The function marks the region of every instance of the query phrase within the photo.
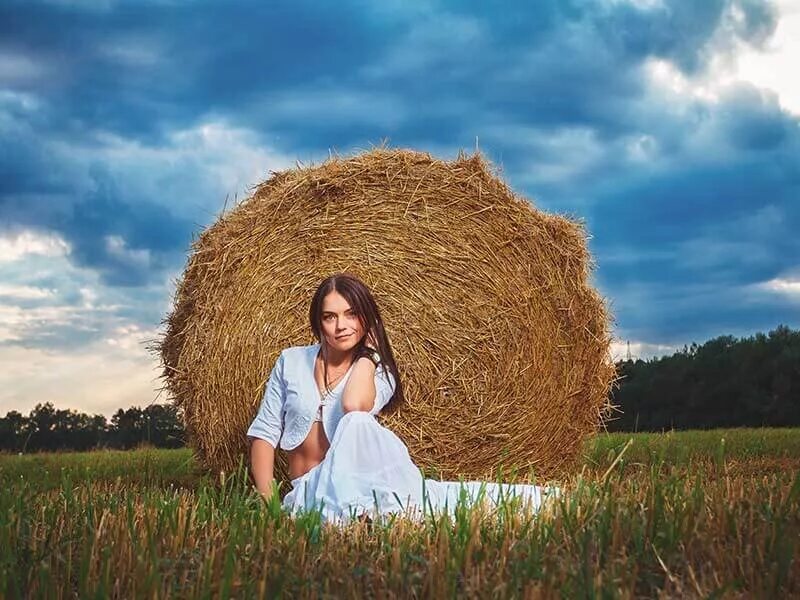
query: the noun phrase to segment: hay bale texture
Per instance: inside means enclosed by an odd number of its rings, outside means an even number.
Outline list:
[[[587,281],[592,266],[582,225],[564,217],[544,213],[514,193],[494,174],[480,153],[446,162],[416,151],[377,148],[349,158],[333,157],[320,165],[276,172],[247,198],[199,235],[176,293],[174,306],[158,345],[168,392],[183,412],[190,444],[203,467],[213,471],[233,469],[247,449],[245,432],[258,409],[268,375],[282,348],[315,342],[306,318],[311,296],[322,278],[341,270],[357,275],[371,288],[381,311],[403,382],[407,402],[394,413],[379,419],[405,442],[415,463],[446,479],[484,479],[496,473],[496,468],[534,470],[537,477],[557,476],[574,461],[586,436],[595,432],[609,413],[608,395],[616,372],[610,356],[609,317],[603,300]],[[276,461],[276,478],[288,481],[287,463],[281,450]]]

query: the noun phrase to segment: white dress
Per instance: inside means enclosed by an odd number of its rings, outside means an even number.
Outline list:
[[[407,447],[395,433],[381,425],[370,412],[354,411],[345,414],[341,417],[323,461],[301,476],[291,481],[292,488],[283,499],[282,507],[292,515],[311,510],[319,511],[324,521],[340,524],[344,524],[365,513],[372,519],[397,513],[419,520],[428,515],[446,512],[453,517],[462,489],[469,504],[483,497],[492,506],[511,496],[519,497],[522,504],[530,502],[533,509],[538,510],[546,498],[559,496],[559,488],[522,484],[506,484],[476,481],[441,481],[423,477],[419,469],[410,458]],[[345,381],[349,378],[350,370],[323,402],[340,403]]]

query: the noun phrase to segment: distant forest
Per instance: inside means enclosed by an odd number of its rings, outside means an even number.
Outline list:
[[[73,410],[55,409],[51,402],[37,404],[27,417],[16,411],[9,411],[4,418],[0,418],[0,451],[23,452],[69,450],[86,450],[99,448],[128,449],[144,444],[165,448],[176,448],[185,446],[185,435],[181,417],[177,408],[172,405],[152,404],[143,409],[135,407],[125,410],[119,409],[112,417],[109,423],[104,415],[90,416]]]
[[[619,380],[611,396],[612,403],[617,406],[613,420],[607,424],[608,431],[659,431],[673,429],[703,429],[721,427],[800,426],[800,332],[781,325],[767,334],[759,333],[749,338],[719,337],[700,345],[693,344],[672,355],[648,360],[626,360],[617,362]],[[118,409],[109,422],[103,415],[91,416],[71,410],[57,410],[50,402],[36,406],[27,417],[13,410],[0,420],[0,451],[21,452],[106,448],[129,449],[144,443],[157,447],[175,448],[186,445],[181,413],[172,405],[153,404],[143,408]]]
[[[781,325],[767,334],[759,333],[751,337],[738,339],[731,336],[716,337],[700,346],[693,344],[670,356],[643,360],[617,362],[619,387],[612,391],[612,401],[621,410],[607,426],[610,431],[650,431],[717,428],[722,427],[800,426],[800,331],[793,331],[787,326]]]

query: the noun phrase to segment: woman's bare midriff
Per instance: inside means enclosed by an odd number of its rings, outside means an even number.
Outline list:
[[[313,422],[309,433],[304,441],[297,447],[288,452],[287,455],[290,479],[295,479],[305,474],[317,465],[324,459],[330,444],[326,436],[321,422]]]
[[[322,423],[318,421],[314,421],[306,438],[300,445],[287,453],[290,480],[295,479],[305,474],[317,465],[323,461],[330,446],[329,441],[326,437]],[[318,390],[324,389],[323,383],[323,368],[319,355],[315,358],[314,377]]]

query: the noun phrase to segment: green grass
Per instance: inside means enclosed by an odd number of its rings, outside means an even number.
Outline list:
[[[631,444],[625,451],[622,459],[615,466],[656,464],[682,466],[694,460],[705,459],[736,461],[752,461],[756,459],[800,459],[800,429],[761,428],[757,429],[740,428],[656,433],[602,433],[586,441],[579,464],[595,470],[606,470],[631,439]],[[143,448],[130,451],[107,450],[88,452],[40,453],[22,455],[0,453],[0,486],[12,485],[22,475],[29,484],[43,490],[58,485],[62,477],[67,476],[73,483],[84,482],[112,481],[119,477],[131,485],[196,487],[208,481],[208,476],[202,473],[188,448],[172,450]]]
[[[706,430],[672,431],[661,433],[602,433],[588,440],[584,452],[586,464],[600,468],[609,463],[610,457],[621,451],[629,439],[633,440],[625,455],[626,461],[647,464],[663,462],[678,466],[686,464],[692,460],[704,457],[718,459],[722,456],[730,460],[746,461],[761,458],[784,459],[800,459],[800,428],[736,428]]]
[[[129,451],[103,450],[88,452],[39,453],[22,455],[0,454],[0,485],[7,487],[22,478],[38,489],[46,489],[60,485],[62,479],[67,478],[73,483],[88,483],[102,481],[113,481],[119,477],[130,485],[163,486],[170,484],[177,486],[196,486],[202,483],[204,477],[199,471],[190,449],[165,449],[143,448]]]
[[[430,516],[422,525],[400,519],[338,528],[322,523],[314,512],[292,519],[282,512],[277,497],[266,500],[249,487],[243,470],[214,484],[198,471],[188,449],[0,456],[0,597],[334,597],[657,597],[787,597],[800,595],[800,438],[798,430],[742,429],[651,434],[602,434],[586,443],[584,467],[562,480],[564,495],[540,513],[527,513],[511,501],[488,512],[462,505],[453,519]]]

